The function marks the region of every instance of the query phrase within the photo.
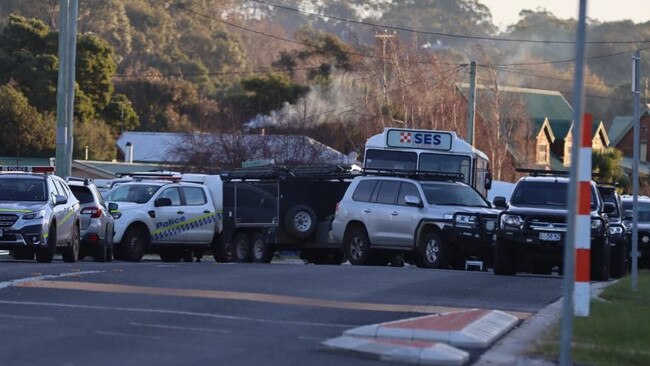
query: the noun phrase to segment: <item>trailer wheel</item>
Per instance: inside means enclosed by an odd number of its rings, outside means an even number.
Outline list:
[[[251,239],[249,234],[245,232],[240,232],[235,236],[233,248],[233,252],[235,261],[240,263],[244,263],[251,262]]]
[[[251,247],[251,254],[253,262],[258,263],[270,263],[273,257],[273,250],[271,250],[270,245],[266,241],[264,235],[260,233],[258,233],[253,236]]]
[[[299,239],[309,238],[315,231],[317,224],[317,220],[315,212],[309,207],[305,205],[296,205],[287,210],[284,219],[284,225],[288,234]]]

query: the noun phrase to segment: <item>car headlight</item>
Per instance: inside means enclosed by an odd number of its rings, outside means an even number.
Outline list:
[[[646,235],[644,235],[641,240],[642,240],[643,243],[646,244],[650,242],[650,237],[649,237]]]
[[[37,211],[25,214],[22,218],[25,220],[29,220],[40,219],[44,218],[46,214],[46,211],[44,210],[40,210],[38,211]]]
[[[505,214],[501,216],[501,226],[509,226],[514,227],[521,228],[523,224],[523,220],[521,216]]]
[[[476,216],[470,215],[456,215],[455,217],[455,221],[457,224],[468,225],[474,225],[476,222]]]
[[[600,230],[603,224],[601,220],[595,219],[596,220],[591,220],[591,229],[596,230]]]
[[[613,226],[609,228],[610,235],[611,234],[615,235],[622,234],[623,232],[623,228],[618,226]]]
[[[453,220],[453,214],[444,214],[443,217],[444,220]]]

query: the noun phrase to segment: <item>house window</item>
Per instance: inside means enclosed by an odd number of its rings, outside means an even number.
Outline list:
[[[538,164],[548,164],[549,162],[549,146],[546,144],[538,144],[537,147],[537,153],[536,160]]]

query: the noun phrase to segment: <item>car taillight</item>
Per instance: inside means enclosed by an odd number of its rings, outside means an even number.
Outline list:
[[[340,203],[339,201],[336,205],[335,212],[336,213],[338,213],[340,204]]]
[[[90,214],[91,216],[91,218],[98,218],[101,216],[102,212],[101,208],[93,207],[90,207],[82,209],[81,214]]]

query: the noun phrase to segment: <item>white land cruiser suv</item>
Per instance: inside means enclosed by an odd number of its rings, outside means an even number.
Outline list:
[[[184,259],[192,261],[192,252],[199,258],[205,250],[209,249],[217,231],[221,228],[222,201],[220,197],[222,188],[220,179],[209,189],[207,184],[163,181],[137,181],[125,183],[116,186],[106,194],[106,200],[119,203],[119,211],[112,213],[115,221],[114,247],[116,258],[131,261],[140,261],[145,253],[157,253],[165,262],[177,262]]]
[[[332,234],[337,242],[342,243],[342,249],[352,265],[372,264],[374,256],[396,251],[404,253],[407,260],[427,268],[463,268],[468,257],[476,257],[485,262],[490,262],[498,212],[472,187],[458,181],[456,174],[435,174],[431,173],[398,177],[380,176],[362,176],[354,179],[338,206],[332,226]]]

